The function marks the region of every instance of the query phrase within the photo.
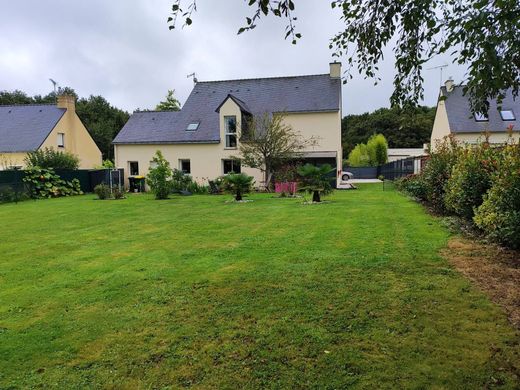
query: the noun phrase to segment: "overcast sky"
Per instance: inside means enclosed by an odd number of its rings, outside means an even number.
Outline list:
[[[198,0],[198,9],[191,27],[169,31],[166,20],[170,13],[172,0],[96,0],[82,1],[60,0],[3,1],[0,17],[0,90],[20,89],[30,94],[45,94],[52,90],[49,78],[57,80],[61,86],[71,86],[81,96],[102,95],[114,105],[129,111],[154,107],[165,96],[168,89],[175,89],[179,100],[184,103],[194,83],[185,76],[195,71],[199,80],[210,80],[327,73],[332,53],[328,48],[329,38],[342,29],[339,12],[331,9],[329,0],[297,0],[298,29],[304,36],[296,46],[284,40],[284,21],[277,18],[266,19],[254,30],[237,36],[236,32],[252,9],[242,0]],[[384,64],[380,68],[382,81],[379,85],[358,75],[343,87],[344,113],[360,113],[389,106],[394,71],[392,53],[389,47]],[[425,105],[435,105],[440,81],[439,70],[425,71]],[[444,72],[444,78],[451,74],[457,82],[463,79],[463,68],[451,65]],[[445,58],[432,59],[430,66],[447,63]]]

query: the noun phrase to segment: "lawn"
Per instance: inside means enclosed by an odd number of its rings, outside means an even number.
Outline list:
[[[0,273],[0,388],[52,387],[157,388],[343,388],[477,388],[500,386],[511,389],[518,385],[519,339],[503,311],[449,265],[438,253],[447,243],[449,233],[419,205],[392,191],[382,191],[380,185],[364,185],[357,191],[335,193],[322,205],[303,205],[300,199],[280,199],[264,194],[251,196],[253,203],[226,203],[230,196],[190,196],[155,202],[150,195],[132,195],[122,201],[98,201],[92,195],[0,205],[2,223]]]

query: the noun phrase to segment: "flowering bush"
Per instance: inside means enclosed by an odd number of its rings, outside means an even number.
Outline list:
[[[485,196],[481,206],[476,211],[474,219],[475,224],[480,228],[491,238],[503,244],[516,249],[520,249],[520,144],[509,144],[501,150],[502,158],[497,161],[497,166],[491,176],[491,187]]]

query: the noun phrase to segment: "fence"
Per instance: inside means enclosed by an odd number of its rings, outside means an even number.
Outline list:
[[[107,169],[91,170],[80,169],[78,170],[65,170],[59,169],[54,172],[64,180],[71,181],[74,179],[79,179],[82,192],[93,192],[95,186],[101,183],[124,186],[124,169],[114,170]],[[10,190],[16,193],[23,192],[28,192],[23,179],[26,173],[22,170],[8,170],[6,171],[0,171],[0,191],[5,191]]]
[[[422,168],[424,161],[424,157],[411,157],[391,162],[375,167],[347,167],[343,170],[353,173],[355,179],[373,179],[382,176],[387,180],[392,180],[412,174],[419,173]]]

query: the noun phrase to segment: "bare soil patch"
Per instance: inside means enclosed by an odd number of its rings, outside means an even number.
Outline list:
[[[495,245],[482,243],[458,236],[450,240],[447,247],[442,251],[442,255],[448,259],[460,272],[471,280],[490,297],[492,301],[503,307],[506,311],[511,322],[516,328],[520,329],[520,252],[502,248]]]

